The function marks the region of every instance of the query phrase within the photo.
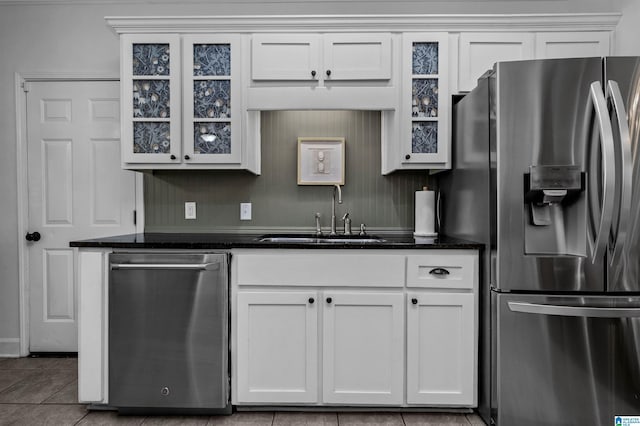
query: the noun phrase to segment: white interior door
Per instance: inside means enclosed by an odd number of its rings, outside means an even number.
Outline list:
[[[112,81],[34,82],[27,84],[27,133],[29,233],[28,243],[29,329],[29,348],[31,352],[77,352],[77,306],[74,251],[69,247],[69,241],[103,236],[135,232],[133,213],[135,206],[135,173],[121,170],[120,155],[120,142],[119,83]]]

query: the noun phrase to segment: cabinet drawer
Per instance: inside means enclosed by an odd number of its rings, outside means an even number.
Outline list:
[[[477,273],[477,255],[473,253],[463,254],[436,253],[427,255],[413,255],[407,256],[407,287],[439,288],[446,289],[473,289],[475,280]]]
[[[236,256],[238,285],[312,286],[337,286],[400,287],[404,286],[405,278],[404,270],[405,266],[405,257],[400,255],[352,254],[324,254],[320,255],[304,254],[276,254],[272,255],[266,254],[244,254]]]

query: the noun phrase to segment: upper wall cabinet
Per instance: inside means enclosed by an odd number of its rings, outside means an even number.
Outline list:
[[[459,64],[459,91],[469,91],[475,87],[479,77],[492,67],[495,62],[502,61],[534,59],[534,33],[502,32],[500,33],[461,33],[459,51],[460,55]]]
[[[387,174],[395,170],[410,169],[444,169],[450,167],[449,119],[450,115],[449,64],[449,35],[445,33],[406,33],[402,34],[400,99],[399,108],[395,111],[383,112],[382,159],[382,173]]]
[[[610,32],[606,31],[542,32],[512,32],[507,31],[496,33],[460,33],[458,84],[460,91],[470,91],[476,86],[478,78],[492,68],[494,62],[533,59],[543,59],[577,57],[605,56],[610,54]]]
[[[180,37],[175,35],[127,35],[122,37],[121,83],[122,125],[122,155],[124,164],[133,163],[143,164],[179,162],[181,151],[180,137],[181,129],[181,83],[180,74],[181,68]]]
[[[248,160],[252,156],[243,154],[243,116],[241,39],[239,35],[163,35],[125,34],[121,38],[122,64],[121,74],[122,106],[122,147],[123,167],[130,169],[192,169],[215,168],[248,169],[254,171],[258,168]]]
[[[541,59],[559,58],[580,57],[605,56],[610,55],[610,33],[603,31],[593,31],[589,32],[542,32],[536,33],[535,53],[535,57]]]
[[[408,165],[417,165],[428,168],[442,168],[449,160],[449,113],[448,54],[448,34],[419,33],[415,34],[403,34],[403,47],[401,123],[401,145],[403,150],[400,154],[402,163]]]
[[[242,133],[241,120],[242,112],[241,97],[236,95],[241,94],[240,69],[240,36],[184,36],[183,41],[185,55],[183,85],[184,112],[183,117],[183,134],[184,160],[193,163],[241,163]]]
[[[253,81],[303,81],[324,84],[334,81],[355,80],[389,80],[391,76],[391,34],[257,34],[252,36],[252,60],[251,73]]]

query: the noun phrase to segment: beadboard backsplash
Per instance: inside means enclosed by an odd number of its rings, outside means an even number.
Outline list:
[[[262,174],[257,176],[241,171],[158,171],[144,176],[145,232],[251,232],[274,231],[315,231],[315,213],[320,211],[323,230],[330,226],[332,190],[330,186],[297,186],[297,137],[345,137],[345,184],[342,188],[343,204],[337,204],[336,215],[340,219],[345,212],[349,212],[354,230],[363,222],[369,230],[413,231],[414,203],[414,192],[430,182],[427,171],[404,171],[385,176],[381,176],[381,116],[379,111],[266,111],[261,113],[262,151]],[[252,221],[240,221],[240,204],[244,202],[252,203]],[[184,218],[186,202],[195,202],[197,218],[188,220]],[[342,220],[337,220],[338,226],[342,229]]]

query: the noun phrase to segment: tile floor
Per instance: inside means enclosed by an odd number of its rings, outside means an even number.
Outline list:
[[[0,359],[0,425],[50,425],[55,426],[78,425],[202,425],[291,426],[295,425],[316,426],[426,426],[485,425],[476,414],[432,413],[347,413],[319,412],[310,413],[288,412],[237,412],[230,416],[139,416],[120,416],[110,411],[87,411],[85,406],[77,403],[77,358],[51,357],[53,358],[38,358]]]

